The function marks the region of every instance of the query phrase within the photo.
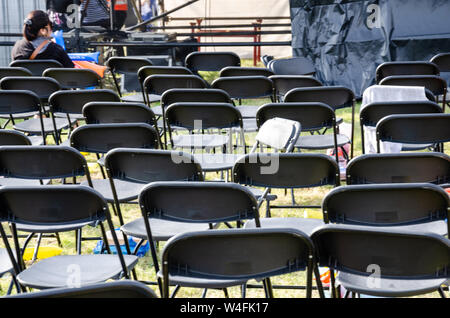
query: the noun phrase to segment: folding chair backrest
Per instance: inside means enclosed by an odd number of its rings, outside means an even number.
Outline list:
[[[222,69],[220,70],[219,77],[241,76],[264,76],[268,77],[275,74],[272,71],[266,68],[249,67],[229,66]]]
[[[340,179],[338,166],[334,158],[323,154],[289,153],[256,153],[247,155],[237,160],[233,168],[233,182],[245,185],[261,187],[280,188],[305,188],[329,185],[335,186],[339,185]]]
[[[389,115],[404,114],[414,114],[437,113],[442,113],[442,109],[439,105],[434,102],[428,101],[402,101],[398,102],[378,102],[369,104],[363,107],[360,112],[360,124],[366,126],[374,126],[384,117]]]
[[[400,75],[396,76],[389,76],[380,81],[380,85],[408,86],[417,86],[424,87],[430,91],[436,96],[444,94],[446,90],[447,86],[446,81],[442,78],[438,76],[434,75]]]
[[[290,152],[293,148],[300,135],[301,131],[301,126],[299,122],[288,119],[280,118],[276,117],[268,120],[264,122],[264,124],[260,126],[257,134],[255,138],[256,142],[254,146],[252,151],[257,150],[255,148],[258,144],[268,146],[273,148],[279,151]]]
[[[112,72],[120,74],[132,75],[136,76],[140,68],[153,65],[149,60],[144,58],[130,57],[110,57],[106,63]]]
[[[136,281],[124,280],[105,283],[93,284],[76,288],[52,288],[48,290],[43,290],[38,292],[24,293],[8,296],[11,298],[85,298],[144,298],[158,298],[154,291],[143,283]]]
[[[81,89],[89,87],[101,87],[101,79],[99,75],[94,71],[89,69],[80,69],[58,68],[52,68],[44,71],[44,75],[55,79],[60,84],[63,89]]]
[[[119,102],[120,100],[119,96],[114,91],[107,89],[83,89],[79,90],[69,90],[59,91],[52,94],[49,99],[50,109],[52,113],[82,114],[82,110],[85,104],[92,102]]]
[[[195,277],[220,281],[230,279],[260,279],[304,270],[310,267],[314,260],[314,248],[311,240],[303,232],[293,229],[231,229],[229,230],[221,230],[194,232],[190,232],[177,235],[167,242],[163,251],[162,261],[164,265],[165,283],[168,284],[168,275]]]
[[[88,102],[83,108],[83,115],[86,119],[87,124],[119,123],[146,123],[152,125],[156,125],[156,120],[155,115],[151,109],[144,104],[140,103],[107,102]]]
[[[15,60],[8,65],[11,67],[22,67],[27,69],[31,72],[33,76],[43,76],[43,72],[47,69],[50,68],[63,68],[62,64],[59,62],[55,60]]]
[[[365,154],[354,158],[348,163],[346,171],[346,180],[348,185],[355,184],[403,183],[412,183],[419,182],[439,184],[450,183],[450,157],[443,153],[436,153],[426,152],[420,153],[395,153],[373,154]]]
[[[317,130],[326,127],[332,127],[335,120],[335,114],[333,109],[328,105],[321,103],[271,103],[263,105],[259,108],[256,116],[257,126],[261,127],[266,121],[276,117],[288,119],[299,122],[301,126],[301,130],[304,131]]]
[[[221,89],[227,92],[231,98],[236,99],[249,99],[258,98],[273,97],[273,84],[271,80],[265,76],[233,76],[231,77],[224,77],[218,78],[212,82],[211,86],[212,88]]]
[[[296,88],[309,87],[313,87],[322,86],[322,83],[318,80],[310,76],[298,75],[275,75],[268,77],[272,80],[276,96],[282,97],[288,92],[292,89]]]
[[[325,86],[321,87],[296,88],[291,90],[286,94],[284,98],[284,102],[321,102],[326,104],[333,108],[334,110],[346,107],[351,107],[355,98],[354,93],[349,89],[342,86]]]
[[[143,84],[145,80],[148,76],[155,75],[193,75],[193,74],[188,68],[180,66],[144,66],[139,69],[137,73],[139,81]]]
[[[207,86],[205,81],[198,76],[194,75],[158,75],[152,75],[148,77],[144,80],[144,88],[147,94],[152,94],[161,95],[169,89],[176,88],[206,88]]]
[[[164,92],[161,97],[161,103],[164,108],[174,103],[181,102],[202,102],[225,103],[232,103],[230,96],[225,91],[218,89],[213,89],[179,88],[173,88],[175,89],[170,89]]]
[[[32,76],[32,74],[28,69],[21,67],[0,67],[0,80],[5,77],[18,76]]]
[[[377,140],[383,141],[398,142],[409,144],[421,144],[442,143],[450,141],[450,114],[411,114],[407,115],[390,115],[385,117],[378,122],[376,128],[377,136]]]
[[[196,73],[199,71],[219,71],[228,66],[240,66],[240,59],[238,55],[232,52],[193,52],[186,56],[185,61],[185,66],[193,72]]]
[[[270,69],[277,75],[312,75],[316,72],[314,64],[309,60],[303,57],[295,57],[293,58],[271,60],[273,61],[270,65]]]
[[[0,132],[0,144],[1,146],[14,145],[23,145],[23,146],[32,144],[30,139],[24,134],[21,132],[15,130],[11,130],[1,129]]]
[[[439,220],[446,220],[448,217],[448,209],[450,201],[449,196],[440,186],[424,183],[408,183],[406,184],[383,184],[361,185],[349,185],[336,188],[330,191],[323,200],[322,206],[324,219],[324,223],[332,223],[355,224],[370,226],[392,226],[414,224]]]
[[[248,189],[240,185],[232,183],[216,182],[206,182],[186,181],[182,182],[172,181],[167,182],[154,182],[146,186],[141,192],[139,198],[139,202],[144,218],[151,217],[167,220],[197,223],[212,223],[234,221],[242,221],[254,218],[259,227],[259,218],[256,199]]]
[[[435,64],[430,62],[414,61],[398,61],[394,62],[386,62],[379,65],[376,70],[376,82],[380,84],[381,80],[389,76],[406,75],[439,75],[440,73],[439,68]]]
[[[380,268],[380,278],[408,278],[435,279],[448,277],[448,272],[444,271],[450,267],[450,246],[448,240],[438,235],[430,233],[398,232],[385,229],[368,229],[367,227],[336,225],[326,225],[312,233],[312,239],[316,248],[317,257],[319,266],[329,267],[337,270],[348,271],[374,279],[368,275],[374,271],[368,266],[375,264]],[[382,294],[383,290],[379,289],[378,293]],[[420,261],[418,261],[418,255],[420,255]]]
[[[49,179],[64,178],[82,176],[89,176],[89,172],[85,158],[75,149],[70,147],[64,146],[0,146],[0,162],[1,164],[0,175],[4,177],[8,177],[28,179]]]
[[[136,182],[148,183],[158,181],[203,181],[203,176],[200,164],[196,161],[192,155],[182,152],[161,150],[145,149],[117,148],[108,152],[105,158],[105,165],[109,173],[112,178]]]
[[[440,72],[450,72],[450,53],[442,53],[434,56],[430,61],[430,62],[435,64],[439,68]]]
[[[158,148],[158,144],[159,136],[155,129],[150,125],[142,123],[128,123],[126,124],[92,124],[80,126],[74,130],[70,137],[70,145],[80,151],[98,153],[106,153],[110,150],[116,148]]]
[[[31,91],[27,90],[0,90],[0,114],[11,114],[41,111],[40,100],[37,94]]]
[[[57,81],[52,78],[48,77],[35,77],[26,76],[22,77],[6,77],[0,80],[0,88],[3,90],[28,90],[34,92],[43,102],[47,101],[51,94],[60,90],[62,88]]]
[[[187,103],[184,102],[171,104],[166,110],[165,114],[167,123],[170,126],[176,126],[183,127],[190,130],[195,129],[226,128],[239,127],[243,126],[241,114],[237,108],[231,104],[223,103]]]

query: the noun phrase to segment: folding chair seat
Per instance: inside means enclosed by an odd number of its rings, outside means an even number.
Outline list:
[[[239,105],[241,105],[242,99],[253,99],[270,98],[273,103],[273,84],[271,80],[265,76],[231,76],[229,77],[220,77],[213,81],[211,85],[212,88],[221,89],[227,92],[233,100],[239,100]],[[249,105],[243,106],[237,106],[242,115],[243,118],[250,118],[254,119],[256,117],[256,113],[259,106]]]
[[[312,282],[312,276],[314,265],[314,248],[312,242],[306,234],[298,230],[278,228],[280,229],[256,229],[246,230],[240,229],[191,232],[180,234],[174,237],[165,245],[162,257],[163,266],[161,275],[164,282],[163,296],[169,297],[169,285],[174,284],[191,287],[222,288],[238,285],[251,279],[263,279],[266,287],[266,296],[272,298],[273,294],[272,287],[269,278],[275,276],[301,271],[306,271],[307,282],[306,291],[306,298],[311,298]]]
[[[433,148],[437,151],[444,152],[444,143],[450,141],[450,114],[445,114],[440,113],[436,114],[419,114],[397,115],[391,115],[384,117],[376,124],[377,152],[380,153],[380,142],[384,141],[404,143],[405,144],[433,144]]]
[[[144,298],[157,298],[155,292],[144,284],[137,281],[127,280],[118,281],[103,283],[88,285],[83,287],[75,288],[66,287],[60,288],[52,288],[52,289],[35,292],[18,294],[8,297],[9,298],[71,298],[69,299],[78,298],[88,299],[97,298]]]
[[[260,107],[257,114],[257,123],[259,127],[268,120],[275,117],[284,118],[296,121],[301,124],[302,131],[315,131],[329,127],[333,128],[333,134],[305,135],[299,137],[295,145],[296,148],[313,150],[333,148],[337,161],[339,161],[338,156],[338,147],[341,147],[350,142],[347,136],[336,133],[337,128],[334,110],[328,105],[321,103],[271,103]]]
[[[376,127],[377,123],[383,118],[390,115],[403,114],[427,114],[425,113],[433,114],[442,113],[442,108],[434,102],[428,101],[403,101],[398,102],[376,102],[365,105],[360,111],[361,140],[362,144],[362,151],[364,155],[366,152],[366,147],[370,152],[370,147],[374,148],[376,136],[370,135],[371,131],[367,131],[366,127],[373,127],[372,130]],[[406,144],[401,147],[404,150],[420,150],[431,146],[428,144]]]
[[[162,294],[162,286],[159,263],[156,249],[155,242],[166,241],[178,234],[188,232],[212,229],[219,223],[228,222],[240,222],[254,218],[257,225],[259,218],[256,200],[249,190],[237,184],[220,182],[173,182],[154,182],[146,186],[139,195],[139,206],[141,207],[142,217],[121,227],[122,231],[127,235],[148,240],[155,270],[158,274],[157,279]]]
[[[324,86],[320,81],[310,76],[298,75],[273,75],[269,77],[272,80],[274,88],[274,94],[278,102],[282,102],[286,93],[295,88]]]
[[[145,103],[142,87],[139,82],[138,75],[139,69],[146,66],[150,66],[153,64],[148,59],[136,57],[110,57],[106,63],[112,75],[116,89],[122,101],[127,102],[134,102]],[[122,94],[130,91],[134,91],[137,93],[128,94],[124,96]],[[119,85],[118,75],[122,75],[121,82]]]
[[[19,76],[21,77],[28,76],[32,76],[32,72],[27,69],[23,67],[0,67],[0,80],[5,77]]]
[[[334,111],[351,106],[352,111],[351,128],[351,134],[350,139],[351,145],[350,158],[353,158],[354,146],[354,124],[355,102],[355,98],[354,94],[350,89],[340,86],[325,86],[321,87],[295,88],[286,93],[284,100],[285,103],[298,102],[321,102],[331,107]],[[336,117],[336,121],[339,126],[342,122],[342,119]]]
[[[445,107],[446,101],[445,97],[447,93],[447,85],[446,81],[442,78],[436,75],[399,75],[397,76],[389,76],[380,81],[380,85],[410,86],[420,86],[425,88],[433,93],[435,97],[435,101],[438,102],[439,100],[439,96],[444,96],[442,103],[442,107],[445,112]]]
[[[365,184],[393,183],[431,183],[441,185],[450,183],[450,157],[443,153],[421,152],[414,152],[412,153],[397,153],[375,154],[366,154],[353,158],[348,164],[346,172],[346,181],[347,185]]]
[[[397,61],[393,62],[386,62],[379,65],[376,70],[376,83],[378,84],[385,78],[390,76],[407,75],[432,75],[439,76],[440,72],[439,68],[435,64],[430,62],[416,61]]]
[[[90,87],[102,88],[102,84],[101,77],[94,71],[89,69],[61,68],[51,68],[44,71],[43,76],[49,77],[55,79],[60,85],[62,89],[84,89]]]
[[[43,60],[39,59],[41,60],[16,60],[10,63],[9,66],[12,67],[22,67],[28,70],[32,73],[33,76],[39,76],[37,77],[43,76],[43,73],[46,69],[51,68],[63,68],[62,64],[59,62],[55,60]]]
[[[445,268],[449,268],[450,258],[450,247],[449,240],[433,233],[426,233],[403,231],[394,231],[383,228],[369,228],[362,226],[327,225],[313,233],[312,237],[316,250],[318,265],[330,268],[331,282],[330,286],[333,297],[339,297],[336,286],[341,284],[349,293],[388,297],[400,297],[421,295],[432,292],[437,291],[444,297],[441,285],[448,283],[449,275]],[[334,277],[334,271],[340,272],[335,281]]]
[[[1,214],[0,221],[12,223],[13,240],[17,243],[17,227],[21,225],[45,227],[50,226],[56,227],[61,226],[66,230],[73,228],[77,228],[79,223],[88,223],[97,222],[102,230],[102,234],[107,250],[111,254],[110,248],[105,233],[104,220],[108,224],[115,246],[119,246],[119,242],[115,233],[113,224],[110,217],[107,204],[100,194],[91,188],[79,185],[14,187],[4,187],[0,189]],[[123,255],[119,248],[116,255],[63,255],[47,258],[24,269],[21,263],[12,259],[19,283],[24,287],[39,289],[84,286],[91,284],[104,282],[110,279],[129,278],[128,271],[133,269],[138,259],[135,255]],[[22,259],[22,254],[17,245],[15,249],[18,259]],[[0,228],[1,236],[6,237],[2,224]],[[79,273],[73,280],[74,272]],[[7,240],[3,239],[5,245]]]
[[[142,93],[143,98],[146,104],[150,105],[151,103],[160,101],[162,95],[153,94],[145,95],[144,82],[146,78],[152,75],[194,75],[191,71],[185,67],[179,66],[144,66],[139,69],[137,73],[139,82],[141,87]]]
[[[272,70],[276,75],[314,75],[316,72],[314,64],[309,60],[303,57],[293,57],[295,58],[279,59],[274,59],[269,63],[268,68]]]
[[[229,66],[227,66],[220,70],[219,77],[241,76],[264,76],[268,77],[274,75],[274,73],[270,70],[266,68],[254,67]]]
[[[241,66],[240,57],[236,53],[230,52],[192,52],[186,56],[185,61],[185,66],[193,72],[194,74],[199,75],[199,71],[213,71],[219,72],[224,68],[228,66]]]

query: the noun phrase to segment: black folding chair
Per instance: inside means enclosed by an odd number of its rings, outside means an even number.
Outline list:
[[[54,288],[36,292],[19,294],[8,297],[9,298],[68,298],[72,299],[77,298],[89,299],[108,298],[108,299],[117,298],[123,299],[124,298],[158,298],[154,291],[146,286],[146,285],[137,281],[127,280],[118,281],[88,285],[77,288],[71,287],[67,288]]]
[[[21,77],[28,76],[32,76],[32,72],[27,69],[23,67],[0,67],[0,80],[5,77],[19,76]]]
[[[318,266],[330,267],[331,282],[330,287],[333,298],[341,297],[336,288],[336,284],[343,286],[347,291],[346,297],[352,292],[354,298],[358,294],[389,297],[400,297],[421,295],[438,290],[441,296],[445,296],[441,286],[448,283],[449,275],[445,269],[450,266],[450,245],[449,240],[436,234],[404,231],[394,231],[382,228],[370,228],[361,226],[327,225],[313,232],[312,239],[316,249]],[[335,271],[339,272],[336,281],[334,277]]]
[[[439,96],[443,96],[442,104],[442,108],[445,113],[446,98],[447,90],[447,85],[446,81],[442,78],[438,76],[434,75],[399,75],[397,76],[389,76],[380,81],[380,85],[410,86],[418,86],[423,87],[433,93],[435,97],[436,102],[440,101],[439,100]]]
[[[396,61],[394,62],[386,62],[379,65],[376,70],[376,83],[378,84],[385,78],[389,76],[406,75],[435,75],[439,77],[440,71],[436,64],[431,62],[415,61]]]
[[[141,87],[142,93],[143,98],[146,104],[150,105],[153,101],[154,102],[160,101],[162,95],[153,94],[145,95],[144,82],[146,78],[152,75],[194,75],[188,68],[180,66],[144,66],[139,69],[137,73],[139,82]]]
[[[450,72],[450,53],[442,53],[434,56],[430,61],[430,62],[436,64],[439,69],[441,73],[446,73]],[[450,107],[450,98],[447,98],[447,96],[442,96],[441,95],[440,100],[441,101],[445,98],[446,102],[447,100],[447,105],[449,105]],[[447,93],[449,92],[449,88],[447,86]]]
[[[350,89],[340,86],[326,86],[322,87],[296,88],[291,90],[285,95],[284,102],[320,102],[326,104],[335,110],[335,111],[347,107],[351,107],[352,111],[351,128],[351,134],[350,138],[351,144],[351,149],[350,158],[353,158],[354,148],[354,126],[355,104],[355,98],[354,94]],[[343,120],[337,117],[336,121],[339,125]]]
[[[216,182],[173,182],[154,182],[146,186],[139,195],[139,204],[141,208],[142,218],[120,227],[125,234],[147,240],[150,244],[150,249],[161,295],[163,295],[160,269],[155,242],[166,241],[178,234],[188,232],[212,229],[220,223],[227,222],[240,222],[253,218],[259,227],[259,218],[256,200],[251,192],[243,186],[232,183]],[[184,286],[183,280],[175,284]],[[238,285],[246,282],[241,280]],[[174,294],[178,291],[176,287]]]
[[[142,87],[139,82],[138,76],[138,72],[140,68],[153,65],[147,58],[131,57],[116,57],[116,56],[108,59],[106,63],[112,75],[116,89],[122,101],[127,102],[134,102],[145,103]],[[124,93],[129,91],[134,91],[137,93],[123,96]],[[119,82],[118,75],[122,75],[122,82],[120,85]]]
[[[119,102],[120,100],[119,96],[114,91],[107,89],[82,89],[78,90],[62,90],[52,94],[49,99],[50,112],[52,116],[52,119],[55,119],[54,128],[58,117],[67,119],[67,124],[70,124],[67,139],[62,144],[69,145],[70,135],[74,126],[76,126],[80,120],[84,120],[82,110],[85,105],[90,102]]]
[[[46,69],[51,68],[63,68],[62,64],[59,62],[55,60],[43,60],[39,59],[41,60],[16,60],[10,63],[9,66],[12,67],[22,67],[28,70],[32,73],[33,76],[43,76],[43,73]]]
[[[376,127],[377,123],[383,118],[390,115],[405,114],[415,114],[438,113],[442,113],[442,108],[434,102],[430,101],[401,101],[399,102],[378,102],[369,104],[363,107],[360,112],[361,141],[362,145],[362,153],[366,154],[366,147],[365,143],[366,139],[364,129],[364,127]],[[401,146],[405,150],[420,150],[431,146],[427,144],[417,144],[415,145],[407,145]]]
[[[229,66],[228,66],[220,70],[219,77],[241,76],[264,76],[268,77],[274,75],[274,73],[270,70],[266,68],[252,67]]]
[[[323,86],[321,82],[313,77],[309,76],[299,75],[273,75],[269,77],[272,80],[274,88],[274,94],[278,102],[282,102],[286,93],[295,88]]]
[[[277,276],[300,271],[306,271],[306,298],[310,298],[312,293],[312,276],[314,265],[314,247],[309,237],[304,233],[294,229],[280,228],[278,229],[256,229],[246,230],[240,229],[191,232],[180,234],[174,237],[165,245],[162,257],[162,275],[164,283],[163,292],[164,297],[169,297],[169,285],[171,284],[209,288],[224,288],[235,285],[240,285],[251,279],[264,279],[266,293],[266,297],[273,298],[273,292],[269,277]]]
[[[51,68],[44,71],[43,76],[50,77],[54,79],[60,84],[62,89],[84,89],[89,87],[93,87],[102,88],[102,84],[101,77],[94,71],[90,69],[61,68]]]
[[[31,145],[32,143],[30,139],[24,134],[18,131],[12,130],[3,129],[1,130],[0,131],[0,144],[1,146],[14,145]]]
[[[449,195],[440,186],[427,183],[398,183],[392,184],[349,185],[336,188],[329,192],[325,197],[322,204],[324,223],[348,224],[373,227],[381,227],[390,228],[401,231],[431,232],[444,236],[448,234],[448,219]]]
[[[346,172],[346,177],[347,185],[362,184],[397,183],[412,183],[423,182],[441,185],[450,183],[450,157],[443,153],[421,152],[416,152],[412,153],[396,153],[374,154],[366,154],[353,158],[348,164]]]
[[[377,147],[377,152],[380,153],[380,142],[382,141],[397,142],[407,144],[432,144],[435,151],[444,152],[444,143],[450,141],[450,114],[411,114],[407,115],[390,115],[385,117],[378,122],[376,127]]]
[[[100,227],[107,251],[111,254],[103,223],[107,222],[115,246],[120,246],[109,213],[107,204],[100,194],[91,188],[79,185],[41,186],[29,187],[1,187],[0,192],[0,221],[11,223],[11,229],[17,258],[22,260],[22,254],[18,244],[17,231],[17,226],[31,226],[45,228],[51,227],[56,228],[60,231],[68,231],[78,228],[81,224],[88,225],[96,222]],[[129,278],[128,271],[133,269],[139,258],[133,255],[123,255],[120,249],[117,249],[117,255],[63,255],[51,257],[36,263],[24,270],[21,263],[12,258],[17,279],[23,288],[43,289],[69,287],[79,287],[91,284],[104,282],[110,279]],[[0,225],[0,234],[6,244],[4,228]],[[9,255],[11,256],[12,252],[8,243]]]
[[[276,75],[315,75],[316,71],[314,64],[309,60],[303,57],[292,57],[294,58],[278,59],[274,59],[268,64],[268,68],[272,70]]]
[[[236,53],[232,52],[192,52],[186,56],[185,61],[185,66],[193,72],[194,74],[199,75],[198,71],[214,71],[219,72],[224,68],[228,66],[241,66],[240,57]]]

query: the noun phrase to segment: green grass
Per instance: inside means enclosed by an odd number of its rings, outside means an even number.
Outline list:
[[[331,188],[330,187],[295,190],[295,199],[298,204],[307,205],[315,204],[320,205],[322,199]],[[322,215],[320,209],[272,209],[272,217],[307,217],[321,219]],[[155,273],[149,253],[139,260],[136,270],[139,280],[150,281],[155,281]],[[305,274],[302,272],[276,277],[271,280],[274,285],[305,285]],[[75,254],[75,237],[74,232],[70,232],[61,234],[63,250],[63,254]],[[128,222],[141,217],[141,212],[136,204],[122,204],[122,211],[125,221]],[[273,291],[276,298],[290,298],[305,297],[305,292],[301,290],[281,290],[277,289]],[[196,298],[201,297],[202,290],[193,288],[182,288],[176,297]],[[95,155],[90,154],[85,156],[89,164],[91,170],[92,178],[102,178],[96,162]],[[359,125],[358,116],[355,116],[355,156],[361,155],[361,138],[359,130]],[[291,203],[290,191],[286,193],[282,190],[275,190],[271,193],[277,194],[278,198],[275,204],[286,205]],[[0,295],[5,295],[11,279],[7,275],[0,279]],[[94,241],[85,241],[83,244],[83,253],[91,254],[97,242]],[[351,111],[348,109],[339,110],[337,115],[342,117],[348,124],[351,120]],[[94,228],[86,227],[83,231],[83,236],[100,236],[100,231]],[[262,289],[248,289],[247,297],[264,297],[264,293]],[[224,297],[223,291],[213,290],[209,290],[207,297]],[[42,240],[42,246],[57,246],[56,240],[52,238]],[[230,297],[239,297],[241,296],[239,287],[229,288]],[[202,74],[210,83],[219,74],[212,72]],[[255,102],[262,104],[269,102],[268,98],[267,100],[245,101],[244,104],[255,104]],[[212,180],[220,177],[220,175],[213,173],[208,173],[207,179]],[[247,143],[252,144],[255,134],[249,134],[247,137]],[[439,297],[438,293],[431,293],[421,297]],[[261,217],[264,217],[265,211],[265,203],[260,209]],[[113,220],[116,227],[120,224],[117,217],[113,216]],[[251,66],[251,61],[244,61],[243,66]],[[356,106],[355,114],[359,113],[360,102]],[[159,244],[159,253],[163,249],[164,243]],[[149,286],[159,294],[157,287],[151,285]],[[318,293],[313,291],[313,297],[318,297]],[[52,139],[48,138],[49,144],[53,143]],[[31,242],[30,247],[34,246],[34,241]],[[257,282],[251,281],[252,285]]]

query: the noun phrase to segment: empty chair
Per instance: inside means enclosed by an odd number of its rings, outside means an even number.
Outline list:
[[[138,78],[141,88],[145,104],[149,104],[153,102],[159,101],[162,95],[153,94],[145,95],[144,82],[146,78],[152,75],[194,75],[188,68],[180,66],[143,66],[138,70],[137,74]],[[146,99],[149,98],[149,100]]]
[[[389,76],[406,75],[439,75],[440,71],[438,67],[433,63],[429,62],[417,61],[396,61],[394,62],[386,62],[379,65],[376,70],[376,83],[380,83],[383,79]]]
[[[139,82],[138,77],[138,72],[140,68],[147,66],[151,66],[152,64],[149,60],[145,58],[131,57],[110,57],[106,63],[110,70],[113,77],[114,83],[117,91],[122,101],[129,102],[145,102],[142,91],[142,87]],[[123,94],[129,91],[136,91],[137,93],[132,94],[123,96]],[[118,75],[122,75],[121,83],[119,85]]]
[[[438,291],[444,296],[440,286],[447,283],[450,275],[444,269],[449,267],[450,259],[450,245],[448,239],[432,233],[400,232],[384,229],[355,226],[335,225],[327,225],[313,233],[312,238],[316,249],[318,266],[330,267],[332,297],[337,297],[336,284],[341,285],[349,292],[374,296],[397,297],[413,296]],[[334,276],[335,270],[339,272],[336,282]]]
[[[20,77],[27,76],[32,76],[32,72],[27,69],[23,67],[0,67],[0,80],[5,77],[18,76],[22,76]]]
[[[228,66],[240,66],[240,59],[238,55],[232,52],[192,52],[186,56],[185,61],[185,66],[189,69],[195,74],[198,74],[199,71],[219,71]]]
[[[43,76],[50,77],[56,80],[60,84],[63,89],[81,89],[91,87],[97,87],[102,88],[102,84],[100,76],[94,71],[89,69],[85,69],[55,68],[51,68],[44,71]]]
[[[314,75],[316,71],[315,67],[311,61],[303,57],[292,57],[294,58],[280,59],[274,59],[268,64],[268,68],[272,70],[276,75]]]
[[[332,134],[326,134],[304,135],[300,136],[295,145],[296,148],[314,150],[333,148],[336,156],[336,160],[339,161],[338,156],[338,149],[350,141],[345,135],[337,134],[336,120],[334,110],[328,105],[321,103],[272,103],[261,106],[258,110],[256,119],[258,127],[265,123],[269,119],[277,117],[290,119],[299,122],[303,131],[315,131],[326,128],[332,127]]]
[[[15,60],[8,65],[11,67],[22,67],[29,70],[32,74],[34,76],[43,76],[43,73],[46,69],[51,68],[61,68],[63,67],[60,62],[59,62],[55,60]]]
[[[434,56],[430,61],[430,62],[436,64],[439,69],[441,73],[446,73],[450,72],[450,53],[442,53]],[[442,101],[445,97],[446,102],[447,100],[447,105],[450,105],[450,99],[446,96],[442,96]],[[449,88],[447,86],[447,93],[449,92]]]
[[[274,93],[277,101],[283,101],[284,95],[292,89],[297,88],[322,86],[322,83],[318,80],[310,76],[296,75],[273,75],[269,77],[272,80],[274,88]]]
[[[353,158],[354,146],[354,124],[355,102],[355,98],[354,94],[350,89],[340,86],[325,86],[321,87],[297,88],[291,90],[285,95],[284,102],[288,103],[293,102],[320,102],[330,106],[334,111],[351,106],[352,111],[351,128],[351,137],[350,135],[351,149],[350,158]],[[336,122],[339,124],[343,121],[337,117]]]
[[[121,281],[108,282],[106,283],[92,284],[77,288],[70,287],[62,288],[52,288],[52,289],[35,292],[18,294],[10,297],[11,298],[84,298],[82,299],[102,298],[158,298],[154,291],[141,282],[129,280],[119,280]]]
[[[96,223],[102,228],[103,240],[109,253],[111,252],[104,230],[103,222],[106,222],[111,233],[115,247],[120,245],[115,232],[106,201],[96,191],[91,188],[79,185],[52,186],[6,187],[0,188],[0,218],[1,222],[10,222],[13,236],[17,241],[17,226],[22,225],[40,227],[52,226],[61,228],[63,232],[77,227],[81,223],[89,224]],[[12,259],[17,275],[17,279],[21,286],[38,289],[84,286],[122,277],[129,278],[128,271],[133,269],[138,260],[136,256],[130,255],[123,255],[119,248],[116,255],[63,255],[51,257],[34,264],[26,269]],[[21,260],[22,254],[17,245],[15,251]],[[0,226],[1,235],[5,243],[3,226]],[[74,272],[79,274],[73,279]]]
[[[219,77],[241,76],[264,76],[268,77],[274,75],[274,73],[270,70],[266,68],[252,67],[229,66],[228,66],[220,70]]]
[[[169,285],[173,284],[209,288],[224,288],[239,284],[251,279],[264,279],[267,297],[273,298],[272,286],[268,278],[285,274],[301,271],[306,271],[306,297],[311,298],[312,282],[312,276],[314,265],[314,248],[312,242],[306,234],[295,229],[282,228],[278,229],[258,229],[244,230],[240,229],[191,232],[174,236],[164,247],[162,258],[163,265],[161,274],[164,282],[163,296],[169,298]]]
[[[355,184],[403,183],[427,182],[440,185],[450,183],[450,157],[443,153],[418,152],[412,153],[397,153],[375,154],[365,154],[354,158],[348,163],[346,171],[346,179],[348,185]]]
[[[380,142],[382,141],[397,142],[407,144],[432,144],[435,150],[443,152],[444,148],[444,143],[450,141],[450,114],[419,114],[397,115],[390,115],[385,117],[378,122],[376,126],[377,148],[377,152],[380,153]]]
[[[398,184],[390,184],[350,185],[336,188],[329,192],[325,197],[322,204],[324,223],[330,223],[349,224],[374,227],[394,228],[401,231],[432,232],[443,236],[448,234],[448,217],[449,195],[440,186],[427,183],[406,183]]]
[[[2,129],[1,131],[0,129],[0,144],[1,146],[14,145],[30,145],[33,143],[32,142],[26,135],[21,132],[13,130]]]
[[[389,115],[404,114],[442,113],[442,108],[434,102],[428,101],[398,101],[396,102],[376,102],[365,105],[360,111],[361,138],[362,146],[362,154],[366,153],[366,148],[368,152],[375,152],[376,144],[375,128],[378,122],[384,117]],[[406,150],[418,150],[426,148],[428,145],[418,144],[420,145],[398,145],[398,148]],[[392,144],[390,148],[393,149]]]
[[[211,86],[212,88],[221,89],[227,92],[233,100],[238,100],[240,105],[242,100],[268,98],[273,102],[273,84],[271,80],[265,76],[234,76],[230,77],[222,77],[214,80]],[[243,118],[255,118],[257,110],[259,106],[245,105],[246,106],[237,106],[242,115]]]
[[[155,270],[158,274],[160,268],[157,256],[155,242],[166,241],[177,234],[194,231],[213,229],[215,224],[223,222],[240,222],[250,219],[255,219],[257,225],[259,218],[256,199],[249,190],[242,186],[233,183],[217,182],[183,182],[154,182],[146,186],[139,195],[139,204],[143,217],[121,227],[122,231],[128,235],[149,241],[151,253]],[[159,273],[157,277],[162,294],[161,276]],[[182,281],[173,283],[179,285],[184,285]],[[240,280],[237,286],[246,281]]]
[[[3,90],[28,90],[33,92],[37,94],[40,100],[44,103],[46,103],[51,94],[61,89],[61,87],[57,81],[51,78],[47,77],[35,77],[25,76],[21,77],[15,76],[13,77],[7,77],[3,78],[0,82],[0,88]]]

